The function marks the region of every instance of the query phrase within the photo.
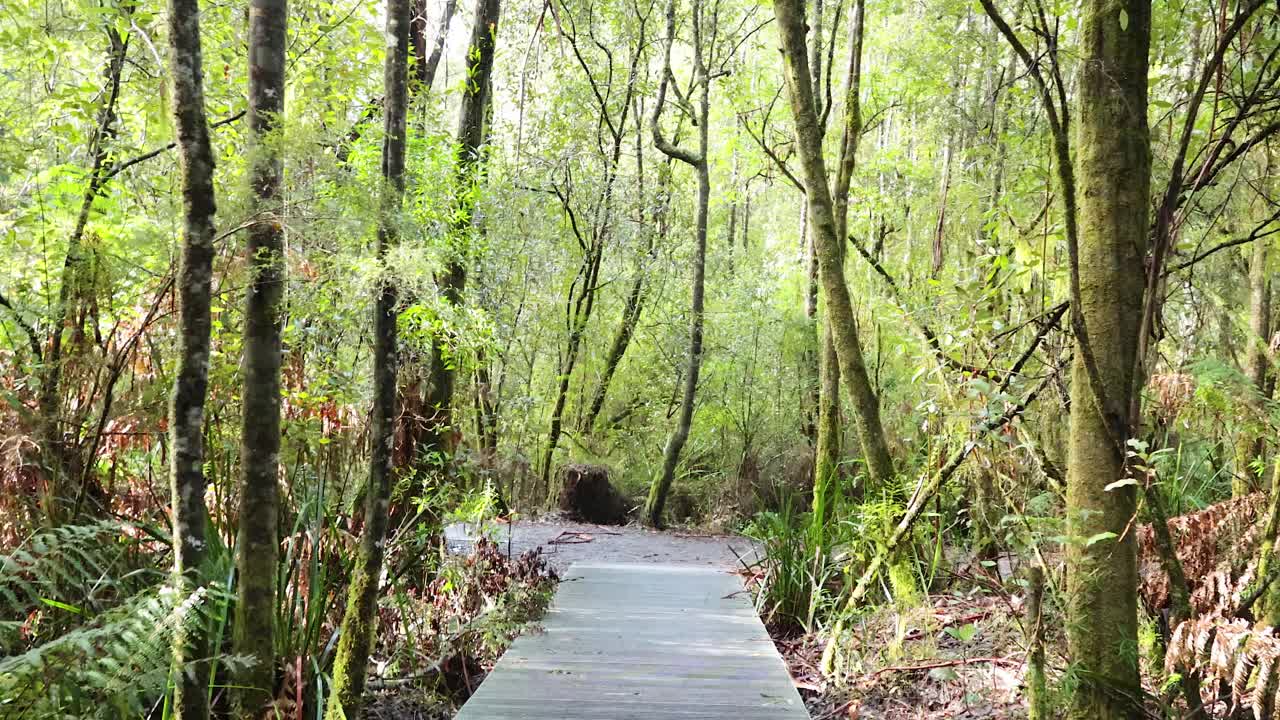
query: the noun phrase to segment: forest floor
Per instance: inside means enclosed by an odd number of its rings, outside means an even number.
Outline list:
[[[821,671],[830,634],[789,631],[769,624],[771,633],[813,720],[1014,720],[1028,717],[1022,686],[1026,667],[1022,594],[1009,591],[1009,579],[1022,574],[1017,559],[1002,555],[993,562],[980,562],[967,552],[948,552],[947,566],[936,579],[937,591],[897,597],[896,601],[873,607],[847,621],[837,649],[828,660],[830,673]],[[1060,629],[1044,628],[1048,648],[1059,639]],[[747,576],[749,586],[761,579],[759,570]]]
[[[774,639],[814,720],[961,720],[1002,720],[1027,717],[1021,690],[1025,661],[1018,607],[1002,596],[987,594],[941,594],[922,599],[909,610],[887,606],[863,617],[847,636],[841,657],[844,667],[837,669],[834,682],[819,671],[827,638],[812,634]]]

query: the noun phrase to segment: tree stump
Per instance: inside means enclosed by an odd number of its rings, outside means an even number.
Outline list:
[[[583,464],[572,464],[561,467],[559,471],[561,488],[558,506],[571,519],[598,524],[613,525],[625,524],[628,505],[625,498],[610,484],[608,467]]]

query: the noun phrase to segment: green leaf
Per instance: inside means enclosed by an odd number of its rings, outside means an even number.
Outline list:
[[[1119,23],[1122,31],[1127,31],[1128,26],[1129,22],[1129,18],[1126,10],[1122,8],[1119,12]]]
[[[75,606],[48,598],[40,597],[41,602],[53,607],[71,612],[78,615],[84,615],[83,610]]]
[[[945,628],[944,632],[955,639],[962,643],[967,643],[973,639],[978,633],[978,628],[973,622],[957,628],[953,627]]]
[[[1106,540],[1118,537],[1116,533],[1110,531],[1106,531],[1094,535],[1087,539],[1085,543],[1087,547]]]

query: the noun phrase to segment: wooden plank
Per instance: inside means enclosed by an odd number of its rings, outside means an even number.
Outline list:
[[[808,720],[808,713],[737,575],[722,570],[692,566],[597,563],[576,563],[570,568],[539,631],[530,630],[516,640],[459,714],[457,720],[633,720]]]

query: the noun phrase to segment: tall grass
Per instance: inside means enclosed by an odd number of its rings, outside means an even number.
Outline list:
[[[809,514],[799,510],[793,497],[784,497],[778,511],[769,511],[758,514],[743,532],[760,543],[764,554],[763,563],[764,575],[760,578],[756,597],[757,609],[767,624],[784,632],[806,632],[813,629],[821,607],[828,601],[823,590],[838,574],[829,559],[829,528],[809,521]]]

